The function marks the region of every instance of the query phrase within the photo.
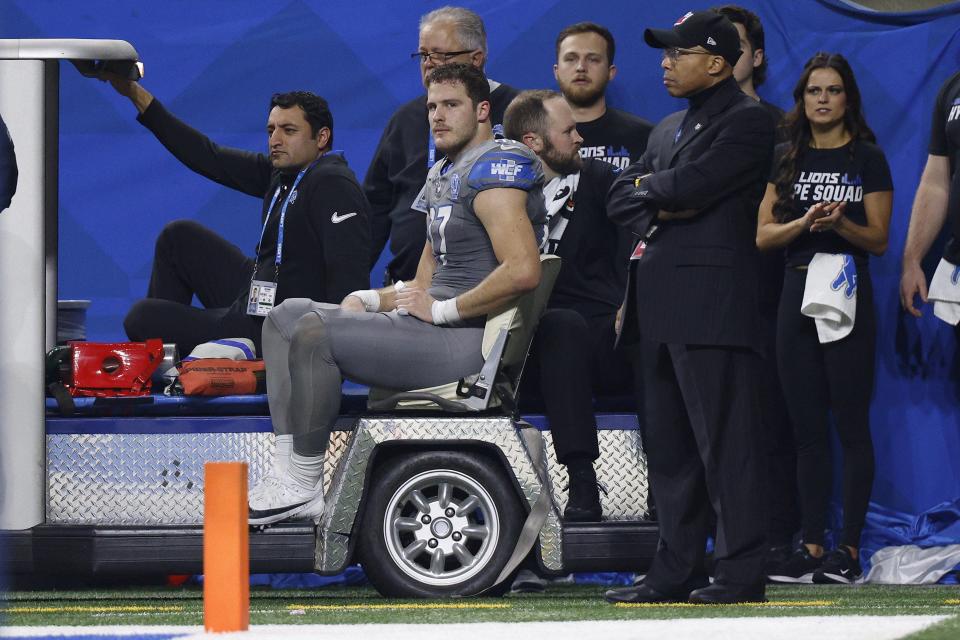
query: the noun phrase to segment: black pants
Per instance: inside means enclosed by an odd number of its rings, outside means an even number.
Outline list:
[[[166,225],[157,240],[147,297],[134,304],[123,321],[128,338],[135,341],[157,338],[176,343],[181,356],[185,356],[198,344],[219,338],[242,337],[252,339],[260,353],[262,318],[247,315],[244,305],[255,262],[243,254],[241,250],[209,229],[193,221],[181,220]],[[205,308],[190,306],[194,295]]]
[[[769,313],[761,313],[761,322],[765,351],[761,366],[760,387],[761,419],[766,473],[764,485],[764,493],[767,512],[767,543],[770,547],[792,545],[794,536],[801,526],[797,482],[797,458],[792,426],[780,381],[776,352],[776,337],[777,311],[774,307]]]
[[[624,355],[614,351],[615,337],[614,314],[588,317],[573,309],[547,309],[540,320],[527,364],[524,371],[520,396],[524,411],[537,410],[542,406],[548,418],[558,461],[566,465],[571,459],[595,460],[599,455],[593,400],[595,395],[630,397],[633,387],[630,363]]]
[[[823,545],[832,485],[832,466],[829,433],[829,414],[832,414],[843,452],[843,529],[838,543],[858,548],[872,489],[874,474],[874,454],[869,423],[869,412],[874,381],[876,326],[871,280],[867,269],[858,265],[858,277],[856,323],[850,334],[838,341],[823,344],[819,343],[814,320],[800,313],[807,271],[790,268],[786,270],[779,314],[777,339],[780,376],[792,423],[797,450],[798,484],[802,516],[802,536],[805,543]]]
[[[756,585],[762,581],[765,546],[763,501],[759,498],[763,474],[763,460],[760,439],[760,411],[757,384],[759,355],[746,348],[657,343],[641,339],[638,355],[641,363],[646,427],[646,448],[651,489],[658,509],[661,541],[646,580],[652,587],[664,593],[673,593],[703,582],[703,561],[712,510],[717,519],[715,555],[717,580],[731,584]]]

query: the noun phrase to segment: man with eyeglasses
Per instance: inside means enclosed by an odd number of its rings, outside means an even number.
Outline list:
[[[645,150],[652,124],[634,115],[608,106],[606,100],[606,88],[616,75],[617,69],[614,64],[615,44],[613,36],[607,28],[593,22],[580,22],[564,28],[556,39],[556,62],[554,66],[554,76],[563,95],[573,111],[578,133],[584,140],[579,154],[584,158],[594,158],[608,162],[621,169],[636,161]]]
[[[650,569],[640,585],[606,592],[608,601],[639,603],[687,601],[702,604],[764,601],[764,512],[760,495],[763,465],[758,391],[759,339],[755,235],[758,205],[763,195],[773,149],[773,123],[762,106],[739,90],[732,70],[741,54],[737,30],[727,18],[713,11],[688,12],[669,30],[646,29],[646,44],[662,50],[663,83],[670,96],[688,99],[688,108],[668,116],[653,129],[645,155],[618,178],[610,192],[607,210],[612,219],[630,229],[639,240],[632,256],[621,341],[635,344],[643,390],[646,451],[651,488],[658,510],[660,544]],[[709,587],[703,564],[711,508],[717,514],[715,581]]]
[[[365,193],[371,206],[372,236],[372,264],[377,260],[389,236],[392,258],[387,266],[384,284],[411,279],[415,276],[423,244],[423,214],[410,208],[425,181],[428,170],[444,155],[436,149],[429,131],[425,95],[421,95],[400,107],[393,115],[385,128],[363,183]],[[437,67],[452,63],[467,63],[483,71],[487,56],[486,32],[482,19],[474,12],[464,8],[447,6],[422,15],[420,22],[418,51],[411,54],[412,60],[419,64],[422,82]],[[514,88],[488,79],[490,86],[491,121],[496,135],[501,132],[504,111],[517,92]]]

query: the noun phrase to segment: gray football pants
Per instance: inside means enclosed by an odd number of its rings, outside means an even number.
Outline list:
[[[271,311],[263,325],[262,336],[270,412],[275,434],[293,434],[293,450],[300,455],[317,456],[325,453],[331,429],[339,413],[342,378],[370,386],[401,390],[410,390],[446,384],[480,371],[483,363],[481,352],[483,328],[438,326],[394,312],[378,313],[344,311],[338,306],[300,298],[287,300]]]

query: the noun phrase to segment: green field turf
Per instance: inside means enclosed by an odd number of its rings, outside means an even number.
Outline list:
[[[712,617],[835,615],[952,615],[949,619],[910,638],[940,640],[960,638],[960,587],[853,586],[773,586],[768,589],[769,604],[748,606],[611,606],[602,600],[603,587],[588,585],[551,585],[546,593],[457,600],[390,600],[379,597],[372,588],[327,588],[315,590],[291,590],[251,589],[251,624],[434,623],[497,621],[535,621]],[[198,587],[180,588],[60,591],[19,591],[0,594],[4,626],[149,624],[202,625],[202,592]]]

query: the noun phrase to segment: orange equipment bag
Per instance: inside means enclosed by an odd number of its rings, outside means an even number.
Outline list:
[[[263,360],[234,360],[226,358],[203,358],[180,363],[179,367],[179,382],[182,387],[184,395],[205,396],[219,396],[264,393],[266,389],[265,378],[265,368]]]

